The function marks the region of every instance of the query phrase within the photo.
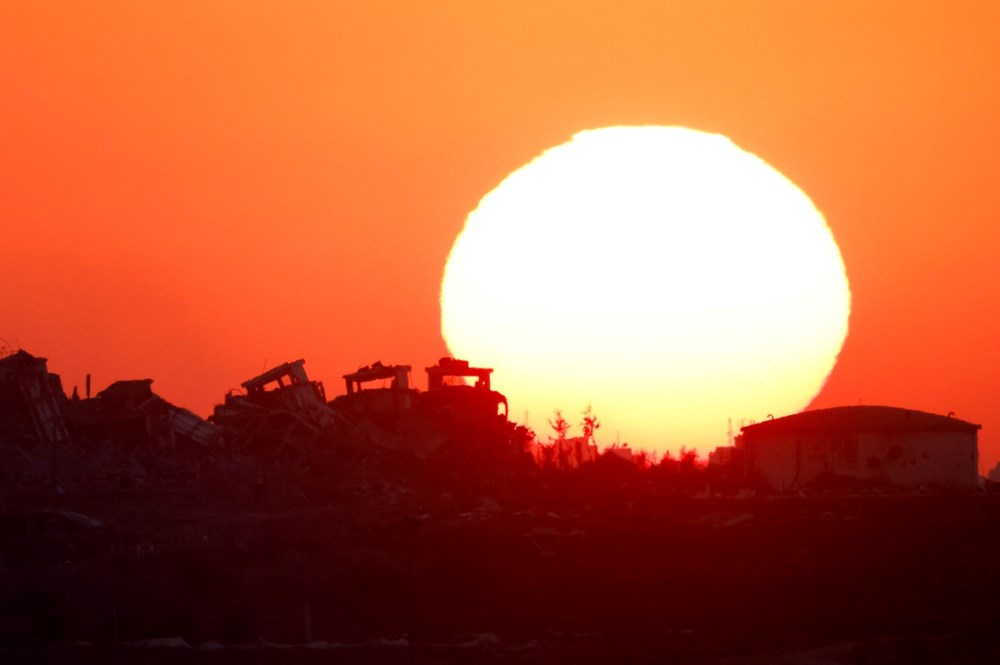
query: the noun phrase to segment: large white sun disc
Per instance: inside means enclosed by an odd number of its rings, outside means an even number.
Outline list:
[[[754,418],[799,411],[816,395],[833,367],[847,332],[850,298],[842,259],[828,226],[807,196],[779,172],[724,137],[678,127],[614,127],[578,133],[567,143],[548,150],[507,177],[471,213],[448,258],[441,294],[443,335],[452,354],[496,367],[495,385],[507,394],[515,418],[526,412],[538,430],[555,407],[571,415],[592,403],[607,432],[618,431],[634,445],[661,451],[687,445],[706,450],[724,440],[727,418]]]

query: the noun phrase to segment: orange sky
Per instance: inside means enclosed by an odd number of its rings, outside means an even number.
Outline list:
[[[268,365],[305,356],[310,374],[325,381],[331,397],[341,391],[339,375],[377,359],[423,367],[446,353],[439,329],[439,284],[447,254],[469,210],[510,171],[581,129],[618,124],[679,124],[727,135],[796,181],[824,213],[841,247],[854,297],[850,333],[839,364],[814,406],[885,403],[956,415],[981,424],[984,471],[1000,459],[1000,298],[996,248],[1000,246],[1000,6],[981,2],[660,2],[412,2],[106,2],[40,2],[0,4],[0,338],[48,358],[69,389],[91,371],[97,390],[116,379],[150,377],[162,396],[206,415],[225,392]]]

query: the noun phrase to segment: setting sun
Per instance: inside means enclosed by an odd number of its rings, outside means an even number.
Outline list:
[[[496,367],[495,384],[509,396],[512,419],[525,420],[543,435],[553,408],[574,415],[590,403],[604,423],[605,444],[619,435],[634,446],[661,452],[695,446],[703,453],[726,440],[727,422],[798,412],[809,404],[831,372],[847,333],[850,297],[843,261],[828,226],[809,198],[780,172],[721,136],[678,127],[639,126],[605,128],[578,133],[568,143],[549,149],[507,177],[471,213],[447,260],[441,296],[443,334],[452,354]]]

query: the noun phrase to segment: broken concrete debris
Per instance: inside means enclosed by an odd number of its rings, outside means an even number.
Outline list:
[[[0,359],[0,432],[15,440],[37,444],[57,444],[67,442],[69,435],[61,407],[65,397],[59,376],[47,371],[47,359],[33,356],[22,349]]]
[[[153,392],[151,379],[117,381],[94,397],[80,398],[77,390],[67,399],[58,375],[48,372],[47,361],[21,350],[0,359],[0,479],[28,482],[46,480],[57,487],[65,481],[107,478],[115,478],[123,487],[144,481],[152,466],[154,473],[162,475],[170,463],[163,455],[175,451],[219,449],[223,443],[223,431],[190,411],[172,404]]]
[[[534,467],[574,470],[608,458],[623,466],[654,467],[682,484],[730,488],[754,486],[781,492],[789,487],[844,477],[908,487],[944,484],[941,460],[954,462],[953,485],[974,488],[980,482],[976,471],[977,425],[942,416],[886,407],[857,407],[822,410],[745,427],[735,446],[716,449],[702,469],[692,450],[654,462],[622,445],[599,453],[592,437],[560,438],[549,444],[539,444],[533,432],[508,420],[508,398],[491,387],[492,368],[471,366],[469,361],[447,357],[426,368],[427,390],[419,390],[411,384],[412,365],[371,363],[343,376],[345,393],[329,401],[322,382],[309,378],[303,359],[282,363],[241,383],[241,390],[228,393],[207,420],[158,396],[152,389],[152,379],[121,380],[90,397],[89,376],[86,397],[66,396],[59,376],[48,371],[47,360],[20,350],[0,358],[0,476],[41,479],[45,468],[54,484],[59,476],[79,478],[103,466],[133,480],[143,478],[147,462],[161,478],[176,465],[170,451],[228,451],[252,456],[256,460],[281,460],[300,465],[305,462],[367,459],[387,451],[437,463],[453,462],[467,470],[512,465],[534,458]],[[809,458],[784,439],[782,426],[801,423],[818,442],[809,450],[830,450]],[[769,436],[756,445],[752,437],[758,431]],[[90,461],[81,461],[81,454],[90,451]],[[63,474],[59,465],[75,466]],[[905,446],[896,441],[906,434]]]
[[[327,402],[322,383],[308,379],[303,360],[285,363],[243,383],[244,394],[230,393],[209,419],[224,431],[228,447],[300,461],[338,445],[351,446],[369,451],[390,450],[405,452],[424,459],[437,454],[462,457],[475,448],[506,449],[524,435],[507,418],[507,397],[489,387],[492,369],[471,367],[467,361],[445,358],[427,369],[429,390],[421,391],[412,386],[410,375],[413,366],[373,362],[343,376],[346,392]],[[463,379],[470,377],[477,379],[475,385],[467,385]]]
[[[446,449],[451,456],[477,444],[506,446],[517,428],[507,420],[507,398],[489,386],[492,369],[472,367],[467,361],[444,358],[426,370],[429,390],[423,392],[411,386],[409,365],[385,365],[380,360],[343,376],[347,392],[328,402],[323,384],[308,377],[303,359],[282,363],[241,383],[241,390],[228,393],[207,420],[158,396],[152,389],[152,379],[120,380],[91,397],[81,398],[76,390],[67,398],[58,376],[47,371],[46,360],[20,351],[0,359],[0,437],[18,446],[46,444],[52,459],[43,465],[37,453],[17,465],[23,454],[6,455],[25,477],[39,476],[33,469],[48,465],[55,479],[59,458],[68,462],[79,450],[95,450],[109,445],[130,459],[117,460],[132,483],[145,476],[134,469],[134,453],[161,455],[173,450],[230,450],[300,463],[339,444],[376,450],[397,450],[425,458]],[[72,447],[60,454],[55,453],[56,443]],[[467,385],[466,378],[475,379],[475,385]]]
[[[440,359],[437,365],[426,368],[428,380],[428,392],[421,394],[421,401],[428,411],[437,415],[480,418],[501,418],[506,421],[508,413],[508,402],[504,395],[491,389],[490,377],[494,369],[471,367],[468,361],[445,357]],[[468,378],[476,378],[475,385],[468,385],[464,380]]]
[[[418,391],[410,387],[409,374],[412,366],[406,365],[385,365],[378,360],[370,365],[361,367],[355,372],[344,375],[346,394],[338,397],[332,403],[337,409],[352,415],[371,414],[399,414],[412,408],[415,404]],[[369,384],[382,381],[382,386],[373,387]],[[388,386],[383,385],[386,381],[390,382]]]
[[[327,404],[324,387],[321,382],[310,380],[304,367],[305,359],[300,359],[279,365],[242,383],[243,394],[232,392],[226,395],[222,404],[216,406],[209,420],[224,431],[227,445],[240,449],[250,449],[301,459],[309,448],[319,442],[338,420],[336,412]]]
[[[65,400],[63,408],[73,439],[94,441],[103,439],[128,448],[172,449],[180,446],[196,446],[201,447],[222,445],[222,431],[186,409],[176,406],[154,393],[151,387],[152,379],[116,381],[93,398]]]
[[[151,389],[152,379],[117,381],[93,398],[66,398],[59,375],[48,372],[46,360],[20,350],[0,360],[0,432],[8,438],[30,444],[66,444],[73,441],[106,440],[128,447],[145,446],[156,448],[173,448],[180,445],[212,446],[222,444],[222,432],[190,411],[174,405],[155,394]]]

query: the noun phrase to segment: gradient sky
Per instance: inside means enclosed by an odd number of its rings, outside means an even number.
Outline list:
[[[805,190],[826,216],[842,251],[854,297],[850,333],[836,370],[813,405],[888,404],[946,413],[981,424],[982,470],[1000,459],[1000,270],[997,266],[1000,241],[1000,4],[980,2],[635,2],[270,2],[102,2],[2,2],[0,16],[0,339],[45,357],[70,390],[92,372],[96,390],[122,378],[153,378],[156,392],[205,416],[227,391],[267,366],[305,356],[310,375],[325,381],[330,397],[342,391],[340,375],[377,359],[424,367],[446,353],[439,326],[439,286],[447,254],[470,209],[509,172],[582,129],[619,124],[677,124],[723,134],[768,161]],[[503,391],[502,367],[494,382]]]

